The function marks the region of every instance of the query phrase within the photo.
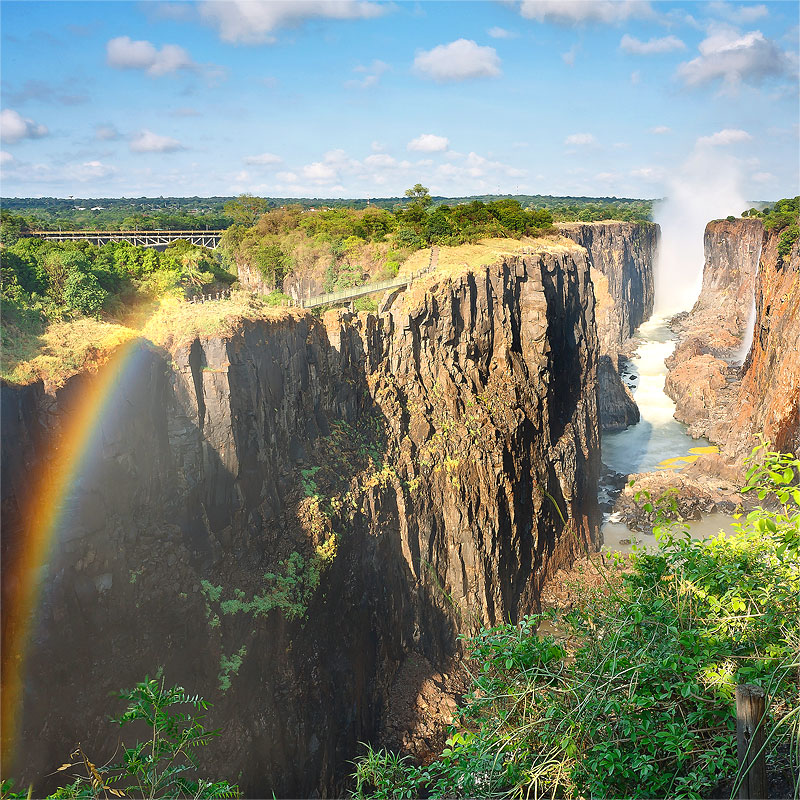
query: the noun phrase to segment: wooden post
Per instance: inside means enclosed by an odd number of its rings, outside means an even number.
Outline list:
[[[740,800],[767,800],[766,782],[765,755],[763,750],[764,738],[765,693],[760,687],[750,684],[736,686],[737,739],[737,749],[740,783],[738,796]]]

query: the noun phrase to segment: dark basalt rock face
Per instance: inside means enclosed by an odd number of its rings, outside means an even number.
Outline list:
[[[628,426],[638,423],[640,419],[639,410],[628,387],[621,380],[619,374],[610,356],[602,355],[598,362],[598,404],[601,428],[605,431],[612,431],[625,430]]]
[[[621,380],[617,366],[620,356],[628,353],[631,338],[639,325],[652,315],[654,299],[654,266],[660,233],[659,227],[651,223],[597,222],[593,223],[563,223],[558,226],[561,234],[573,240],[587,250],[592,268],[591,272],[597,300],[596,315],[600,353],[608,358],[601,363],[598,373],[598,396],[601,424],[603,431],[618,431],[639,421],[639,413],[631,393]]]
[[[127,362],[65,504],[31,631],[16,760],[3,766],[21,782],[36,781],[37,792],[78,741],[98,764],[116,748],[106,716],[120,710],[108,694],[164,667],[165,678],[202,694],[214,704],[209,722],[223,733],[203,755],[205,774],[238,781],[247,796],[339,796],[358,746],[375,732],[393,675],[408,654],[417,651],[435,666],[458,649],[457,634],[534,610],[545,577],[597,543],[599,450],[594,297],[587,259],[579,252],[516,257],[451,278],[435,278],[381,316],[330,313],[322,320],[294,311],[272,322],[242,320],[231,335],[198,338],[166,353],[141,342]],[[86,383],[104,378],[82,374],[51,395],[40,386],[3,388],[3,636],[14,632],[10,603],[16,559],[25,545],[25,506],[32,475],[48,470]],[[265,573],[288,575],[286,563],[299,556],[308,564],[330,544],[316,585],[312,573],[300,571],[285,591],[304,608],[223,613],[203,589],[203,581],[222,587],[226,598],[264,594]],[[244,646],[247,650],[227,692],[219,689],[225,661]]]

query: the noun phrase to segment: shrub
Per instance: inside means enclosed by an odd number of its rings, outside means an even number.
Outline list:
[[[79,744],[71,754],[71,762],[63,764],[57,771],[78,770],[69,774],[74,780],[47,798],[97,798],[120,797],[173,798],[239,798],[238,787],[225,781],[215,781],[196,777],[200,762],[195,751],[219,735],[219,731],[205,729],[203,722],[209,704],[198,695],[190,695],[180,686],[165,688],[163,679],[158,675],[152,679],[147,677],[131,689],[122,691],[119,696],[128,703],[126,710],[112,721],[120,725],[144,723],[151,732],[149,738],[125,749],[120,762],[96,766]],[[11,781],[3,781],[2,798],[29,798],[33,792],[12,792]]]
[[[64,304],[71,310],[88,315],[95,315],[100,311],[108,294],[100,285],[95,275],[75,271],[70,274],[65,283],[63,293]]]

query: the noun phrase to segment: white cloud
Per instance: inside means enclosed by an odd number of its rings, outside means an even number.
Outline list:
[[[49,133],[47,126],[34,122],[31,118],[23,117],[16,111],[12,109],[3,109],[0,113],[0,137],[6,144],[13,144],[25,139],[32,139],[44,137]]]
[[[747,24],[753,22],[758,19],[768,16],[768,10],[766,6],[762,4],[751,6],[745,6],[728,2],[717,2],[708,3],[708,10],[713,13],[740,24]]]
[[[380,16],[388,9],[384,6],[364,0],[305,0],[301,2],[294,0],[205,0],[200,7],[201,16],[217,30],[222,40],[227,42],[249,44],[272,43],[277,40],[273,32],[282,27],[298,26],[308,19],[315,18],[338,19],[365,19]]]
[[[74,175],[77,180],[82,181],[105,178],[117,172],[117,169],[113,166],[105,164],[97,160],[93,160],[80,164],[74,171]]]
[[[791,58],[772,40],[768,39],[759,31],[753,31],[743,34],[728,26],[714,26],[699,46],[700,56],[681,65],[678,70],[678,74],[688,86],[699,86],[721,78],[726,89],[734,89],[744,82],[758,83],[770,76],[791,76],[794,72]]]
[[[422,134],[408,143],[407,149],[411,151],[428,152],[441,152],[446,150],[449,145],[449,139],[444,137],[433,134]]]
[[[462,38],[445,45],[439,45],[431,50],[418,53],[414,61],[414,67],[417,72],[438,82],[455,81],[481,77],[496,77],[501,74],[499,58],[495,49],[487,46],[479,46],[475,41]]]
[[[662,126],[657,126],[650,128],[650,133],[657,135],[661,135],[666,134],[671,132],[671,128],[667,126],[661,125]]]
[[[776,180],[776,176],[769,172],[759,172],[752,175],[751,178],[754,182],[762,184],[772,183]]]
[[[520,178],[526,175],[525,171],[504,163],[490,160],[473,152],[469,152],[461,164],[448,163],[440,165],[435,172],[438,177],[453,180],[494,178],[498,175]]]
[[[323,184],[338,181],[338,174],[336,169],[332,165],[321,162],[314,162],[302,168],[302,174],[304,178],[313,182]]]
[[[751,140],[752,136],[744,130],[736,129],[724,129],[709,136],[699,137],[697,141],[697,146],[723,146]]]
[[[113,124],[107,124],[103,125],[97,125],[95,129],[95,138],[102,141],[112,141],[120,138],[121,134],[120,133]]]
[[[638,85],[641,81],[641,74],[638,70],[632,72],[630,76],[630,81],[632,85]]]
[[[146,129],[145,128],[132,138],[130,145],[130,150],[137,153],[158,152],[172,152],[185,149],[183,145],[177,140],[173,138],[156,134]]]
[[[491,38],[502,39],[506,39],[517,38],[519,34],[508,30],[498,26],[494,26],[487,31],[487,33]]]
[[[278,172],[276,176],[281,181],[288,183],[295,183],[298,181],[298,177],[296,173],[289,171],[285,172]]]
[[[643,0],[523,0],[519,10],[523,17],[541,22],[553,22],[570,25],[591,22],[610,24],[618,23],[634,18],[644,18],[654,16],[650,3]]]
[[[364,89],[376,86],[379,83],[381,76],[391,68],[386,62],[376,59],[368,66],[360,65],[354,68],[354,72],[365,73],[363,78],[346,81],[344,85],[347,88],[360,88]]]
[[[9,164],[15,160],[13,156],[9,152],[5,151],[0,151],[0,165],[4,165]]]
[[[631,177],[637,178],[649,182],[659,182],[665,178],[665,171],[659,167],[643,167],[641,168],[635,169],[630,172]]]
[[[282,163],[283,159],[279,156],[271,153],[266,152],[261,154],[245,157],[244,161],[246,164],[264,166],[274,166]]]
[[[642,41],[625,33],[620,42],[620,49],[628,53],[639,55],[646,55],[659,54],[671,52],[678,50],[685,50],[686,46],[683,41],[672,35],[659,38],[652,38],[647,41]]]
[[[568,51],[561,54],[562,60],[569,66],[574,66],[575,60],[579,47],[577,44],[573,44]]]
[[[578,133],[567,136],[563,144],[569,145],[588,146],[597,144],[597,141],[594,135],[590,133]]]
[[[193,69],[197,66],[193,61],[187,51],[178,45],[170,44],[165,45],[159,50],[151,43],[145,40],[135,41],[127,36],[121,36],[109,40],[106,47],[107,53],[107,63],[112,67],[119,69],[142,69],[152,76],[161,76],[183,69]]]

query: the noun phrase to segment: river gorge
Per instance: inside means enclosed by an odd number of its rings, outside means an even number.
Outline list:
[[[360,742],[371,741],[380,729],[394,676],[413,657],[442,670],[460,653],[459,635],[539,610],[541,589],[563,566],[603,545],[602,524],[611,516],[636,525],[628,475],[655,490],[678,486],[688,514],[733,510],[742,461],[759,431],[786,451],[800,449],[800,253],[778,257],[776,238],[755,220],[708,223],[703,290],[693,309],[674,318],[655,315],[654,276],[660,233],[655,223],[567,223],[551,241],[500,244],[486,264],[447,263],[383,304],[380,314],[329,311],[320,317],[292,308],[270,319],[238,319],[224,331],[158,348],[144,338],[127,343],[99,372],[75,375],[63,387],[3,385],[3,603],[16,607],[3,641],[22,642],[14,772],[23,780],[40,780],[65,759],[64,742],[80,741],[88,752],[113,750],[106,728],[110,693],[162,668],[167,676],[214,701],[211,721],[225,733],[210,751],[209,770],[232,775],[248,796],[336,796],[342,793]],[[13,567],[25,562],[36,485],[63,482],[64,493],[49,498],[59,515],[29,608]],[[78,463],[65,463],[73,428],[93,396],[100,410]]]

